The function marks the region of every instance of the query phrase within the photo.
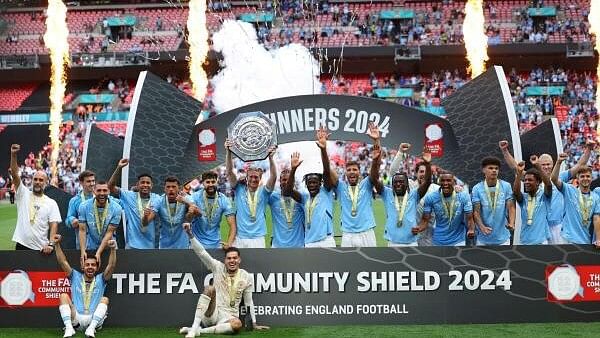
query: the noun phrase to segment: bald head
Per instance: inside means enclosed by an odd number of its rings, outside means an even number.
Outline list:
[[[46,186],[48,177],[46,173],[41,170],[37,170],[39,171],[36,171],[33,177],[33,181],[32,188],[34,194],[39,195],[43,194],[43,192]]]

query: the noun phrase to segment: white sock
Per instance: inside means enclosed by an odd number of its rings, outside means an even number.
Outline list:
[[[210,305],[211,299],[210,297],[204,294],[201,294],[198,300],[197,307],[195,313],[194,320],[192,326],[189,330],[197,330],[200,326],[201,320],[206,311]]]
[[[63,322],[66,328],[71,328],[73,327],[72,323],[71,314],[71,309],[69,305],[70,304],[61,304],[59,307],[59,311]]]
[[[230,323],[221,323],[223,324],[218,324],[214,326],[206,328],[201,329],[199,333],[206,334],[222,334],[233,333],[234,331]]]
[[[107,310],[107,304],[100,302],[102,303],[99,303],[95,310],[93,314],[92,319],[88,327],[88,329],[95,329],[99,322],[103,320],[106,314]]]

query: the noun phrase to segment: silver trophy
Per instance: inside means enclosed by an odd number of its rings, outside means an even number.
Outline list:
[[[234,154],[244,161],[253,161],[265,159],[268,155],[268,150],[270,146],[277,145],[277,136],[275,123],[264,114],[261,111],[255,112],[242,113],[238,115],[228,128],[228,138],[233,143],[231,150]]]

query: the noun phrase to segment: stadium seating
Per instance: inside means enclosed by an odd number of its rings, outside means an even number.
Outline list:
[[[34,84],[26,84],[22,85],[14,85],[7,87],[0,88],[0,111],[14,111],[19,108],[24,100],[30,95],[31,95],[37,86]]]

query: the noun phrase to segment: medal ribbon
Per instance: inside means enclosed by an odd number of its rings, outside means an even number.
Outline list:
[[[137,196],[137,203],[140,220],[141,220],[144,214],[143,212],[144,208],[148,208],[149,207],[151,198],[148,199],[148,201],[145,206],[142,205],[142,201],[140,193],[138,191]]]
[[[36,203],[40,203],[41,200],[43,200],[44,196],[43,194],[41,198],[36,196],[32,193],[30,197],[29,210],[29,212],[30,224],[33,225],[36,219],[37,215],[39,209],[36,209],[34,204]]]
[[[528,225],[532,225],[533,223],[534,211],[537,206],[537,192],[535,197],[530,195],[532,194],[528,194],[527,213],[527,223]]]
[[[353,215],[355,215],[357,211],[357,206],[359,191],[359,181],[356,186],[355,185],[353,190],[352,186],[348,185],[348,193],[349,193],[352,205],[351,210]]]
[[[175,225],[174,224],[174,218],[177,214],[177,210],[179,209],[180,202],[176,202],[174,211],[171,210],[171,202],[170,204],[168,198],[165,194],[165,201],[168,219],[171,226]]]
[[[399,200],[398,195],[394,194],[394,202],[395,208],[398,214],[398,218],[397,225],[400,226],[402,225],[404,215],[408,199],[408,192],[405,192],[404,196],[403,196],[401,204],[400,204]]]
[[[109,201],[107,198],[106,204],[102,213],[101,217],[98,212],[98,207],[96,203],[94,201],[93,205],[93,209],[96,226],[99,236],[102,237],[102,230],[104,226],[104,224],[108,215],[109,207]]]
[[[492,214],[496,212],[495,211],[498,199],[499,191],[498,187],[499,187],[498,181],[494,187],[495,188],[494,197],[493,201],[492,202],[491,194],[490,190],[486,182],[484,180],[484,189],[487,196],[488,203],[491,205],[492,210]]]
[[[314,209],[318,201],[318,195],[314,195],[316,196],[314,198],[310,198],[307,204],[306,213],[307,211],[306,223],[308,228],[310,228],[310,226]]]
[[[218,208],[218,196],[216,193],[212,204],[209,203],[208,198],[206,191],[204,191],[203,198],[204,203],[206,211],[205,213],[209,223],[214,219],[215,213]]]
[[[257,194],[260,188],[258,188],[253,194],[247,187],[247,198],[248,206],[250,210],[250,215],[253,220],[257,219],[256,218],[256,214],[258,201],[258,198]]]
[[[443,195],[443,193],[441,194],[442,204],[444,208],[445,214],[448,219],[451,222],[453,220],[455,211],[456,197],[456,192],[454,191],[453,190],[449,206],[446,199]]]
[[[96,278],[94,277],[88,289],[86,289],[86,287],[85,276],[82,276],[81,288],[84,295],[84,311],[87,315],[89,313],[91,300],[93,292],[93,291],[95,287]]]
[[[582,218],[583,224],[581,224],[585,227],[590,224],[589,223],[590,217],[590,212],[592,204],[592,197],[590,196],[584,196],[580,189],[578,192],[579,194],[579,203],[580,213]]]
[[[281,200],[281,202],[282,208],[284,212],[285,217],[288,224],[289,225],[291,225],[294,211],[295,204],[292,198],[288,197],[283,197],[282,195]]]
[[[230,306],[233,307],[235,306],[236,287],[239,281],[240,277],[240,271],[238,268],[238,270],[235,275],[236,276],[228,276],[230,280],[230,284],[228,286],[228,290],[230,302]]]

